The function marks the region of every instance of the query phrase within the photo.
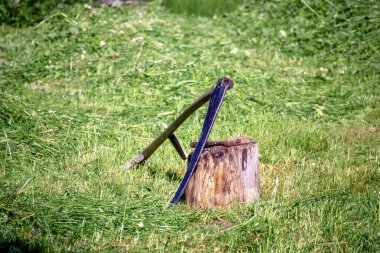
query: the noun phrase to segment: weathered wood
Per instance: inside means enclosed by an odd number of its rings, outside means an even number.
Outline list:
[[[233,202],[251,202],[259,199],[259,156],[258,144],[252,140],[246,137],[239,137],[234,139],[223,141],[211,141],[207,143],[199,161],[197,168],[190,180],[185,192],[185,196],[188,206],[203,208],[211,206],[226,206]],[[193,143],[192,146],[197,145]]]

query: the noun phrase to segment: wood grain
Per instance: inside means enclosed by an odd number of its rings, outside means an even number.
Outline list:
[[[214,146],[205,148],[202,154],[196,170],[190,180],[185,192],[185,197],[188,206],[203,208],[211,206],[219,206],[224,207],[233,202],[240,202],[245,203],[254,201],[259,199],[259,156],[258,144],[253,141],[252,142],[234,146],[227,147],[223,146]]]

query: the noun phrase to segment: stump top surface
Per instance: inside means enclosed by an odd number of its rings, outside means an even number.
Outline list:
[[[205,147],[223,146],[226,147],[236,146],[243,145],[251,143],[257,143],[252,139],[248,137],[242,136],[240,137],[236,137],[231,139],[225,140],[219,140],[211,141],[207,141]],[[190,145],[191,148],[195,148],[198,143],[199,142],[192,142]]]

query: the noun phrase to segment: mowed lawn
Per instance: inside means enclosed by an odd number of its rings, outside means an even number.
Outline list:
[[[115,8],[91,8],[81,5],[57,9],[41,22],[27,27],[0,25],[0,251],[63,251],[86,252],[90,251],[245,252],[327,252],[380,252],[380,4],[376,1],[297,1],[249,1],[235,10],[213,17],[191,16],[171,13],[154,2],[146,6]],[[181,160],[170,143],[166,142],[142,165],[127,171],[121,171],[120,166],[136,155],[162,131],[162,122],[169,123],[189,104],[212,86],[223,75],[235,80],[235,87],[228,92],[209,139],[225,139],[242,135],[250,136],[260,144],[260,160],[261,198],[259,202],[222,209],[193,210],[181,203],[170,209],[166,208],[186,170],[186,162]],[[198,140],[207,106],[203,106],[175,132],[188,151],[190,142]]]

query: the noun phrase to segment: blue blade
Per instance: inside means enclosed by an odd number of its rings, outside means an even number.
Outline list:
[[[208,109],[201,133],[200,138],[194,152],[192,156],[185,175],[181,182],[179,187],[177,190],[175,195],[171,201],[170,205],[175,204],[180,198],[182,196],[191,176],[194,172],[198,163],[200,156],[204,149],[205,145],[214,123],[218,112],[220,108],[224,98],[226,91],[229,87],[217,87],[211,96]]]

